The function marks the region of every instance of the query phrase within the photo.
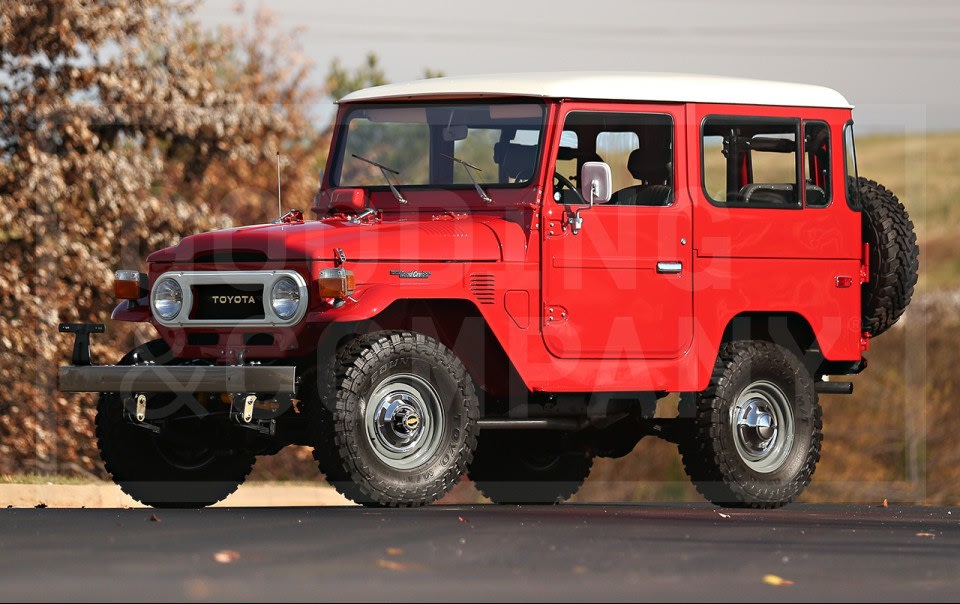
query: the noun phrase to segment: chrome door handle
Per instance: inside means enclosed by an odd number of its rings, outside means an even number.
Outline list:
[[[657,263],[657,273],[666,274],[674,274],[682,272],[682,262],[664,262],[662,261]]]

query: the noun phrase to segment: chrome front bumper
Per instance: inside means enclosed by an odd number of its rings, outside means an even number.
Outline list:
[[[59,372],[59,385],[62,392],[159,392],[182,393],[209,392],[245,393],[259,392],[270,393],[294,393],[296,389],[295,366],[170,366],[154,365],[132,366],[88,365],[84,366],[61,366]]]

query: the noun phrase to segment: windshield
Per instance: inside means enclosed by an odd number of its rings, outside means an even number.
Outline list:
[[[540,152],[544,118],[544,105],[536,102],[514,103],[430,103],[357,106],[344,114],[331,177],[331,186],[350,187],[387,187],[385,172],[398,188],[409,187],[441,188],[455,186],[492,188],[525,185],[534,177]]]

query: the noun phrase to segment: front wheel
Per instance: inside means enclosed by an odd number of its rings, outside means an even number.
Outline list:
[[[255,462],[254,454],[242,448],[224,448],[217,432],[219,427],[216,423],[197,417],[193,412],[178,405],[175,395],[155,394],[148,397],[148,409],[165,407],[170,411],[163,428],[158,434],[137,426],[126,419],[122,395],[115,393],[103,393],[97,406],[96,431],[98,446],[105,468],[122,490],[136,500],[152,507],[169,508],[198,508],[212,505],[233,493],[245,480]],[[118,363],[125,365],[148,361],[160,364],[176,363],[162,339],[135,348]]]
[[[461,362],[450,350],[434,339],[410,332],[381,332],[360,336],[340,349],[330,371],[319,375],[316,399],[308,404],[315,447],[314,454],[329,482],[346,497],[364,505],[409,507],[424,505],[437,500],[452,489],[466,469],[475,449],[479,404],[473,382]]]
[[[783,506],[799,496],[810,482],[820,456],[822,417],[812,378],[796,356],[778,345],[763,341],[738,341],[724,344],[721,348],[709,388],[695,396],[696,412],[695,427],[681,439],[679,446],[686,471],[701,494],[715,504],[736,507],[772,508]]]

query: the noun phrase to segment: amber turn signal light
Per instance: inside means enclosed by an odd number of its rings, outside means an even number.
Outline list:
[[[319,295],[324,298],[345,298],[351,296],[355,290],[355,277],[354,272],[340,268],[330,268],[321,270],[318,277]]]
[[[147,283],[146,275],[134,270],[119,270],[115,272],[114,290],[116,299],[136,300],[139,299],[147,294],[146,282]]]

